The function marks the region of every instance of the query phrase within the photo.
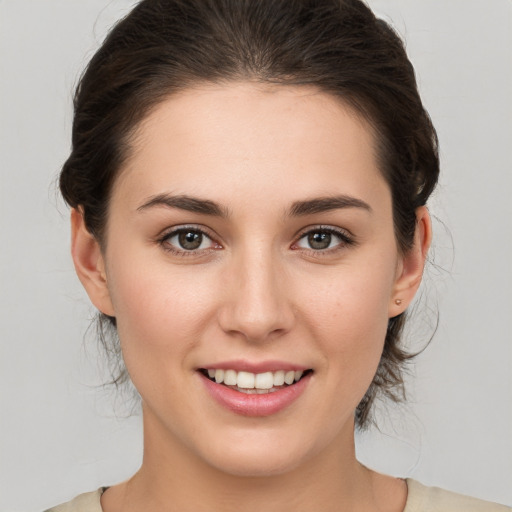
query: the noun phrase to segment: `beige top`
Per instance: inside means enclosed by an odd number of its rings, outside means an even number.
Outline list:
[[[403,512],[512,512],[512,508],[502,505],[492,503],[454,493],[434,487],[427,487],[412,479],[407,479],[408,491],[408,495],[406,505]],[[46,512],[102,512],[100,499],[103,489],[81,495],[69,502],[47,510]]]

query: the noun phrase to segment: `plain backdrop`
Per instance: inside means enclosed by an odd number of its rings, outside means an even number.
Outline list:
[[[380,470],[487,499],[512,505],[512,220],[512,1],[504,0],[372,0],[368,3],[403,35],[417,71],[420,89],[441,140],[442,180],[431,204],[436,240],[415,321],[410,330],[410,345],[418,349],[429,340],[439,310],[439,326],[431,343],[411,370],[409,405],[381,410],[380,428],[358,437],[358,454],[363,461]],[[113,22],[128,11],[133,2],[126,0],[0,0],[0,342],[0,511],[35,512],[89,490],[125,479],[137,470],[141,457],[140,415],[129,416],[122,397],[109,394],[96,386],[102,381],[94,333],[85,334],[92,311],[73,270],[69,253],[68,211],[55,192],[55,178],[70,148],[71,96],[77,77]]]

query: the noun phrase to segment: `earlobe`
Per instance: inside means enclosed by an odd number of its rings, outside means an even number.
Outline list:
[[[397,270],[397,275],[393,291],[390,302],[389,313],[390,318],[396,316],[404,311],[412,301],[421,283],[425,264],[432,237],[432,229],[430,215],[425,205],[416,210],[416,227],[413,247],[402,257]]]
[[[99,244],[95,237],[87,230],[81,210],[76,209],[72,209],[71,214],[71,251],[74,264],[77,275],[94,305],[103,313],[110,316],[115,316],[114,309],[110,297],[107,280],[104,258]]]

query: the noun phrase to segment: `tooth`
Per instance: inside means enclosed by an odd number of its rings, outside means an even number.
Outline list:
[[[268,394],[268,389],[256,389],[257,394]]]
[[[276,386],[281,386],[284,384],[285,380],[285,372],[281,370],[276,372],[273,375],[273,385]]]
[[[255,386],[255,375],[252,373],[247,372],[243,371],[239,371],[236,380],[236,385],[240,388],[249,389],[253,389]]]
[[[245,392],[253,390],[259,394],[265,393],[269,391],[274,391],[285,383],[290,385],[299,380],[303,375],[304,371],[289,371],[279,370],[275,372],[266,372],[258,374],[243,371],[237,372],[231,369],[227,370],[219,369],[208,369],[207,372],[209,377],[213,379],[218,383],[223,383],[228,386],[236,386]]]
[[[237,372],[233,370],[229,369],[231,370],[225,370],[224,375],[224,384],[227,385],[236,385],[237,383]]]
[[[293,371],[287,371],[285,375],[284,382],[289,385],[293,384],[295,376],[295,372]]]
[[[255,383],[254,387],[260,389],[265,389],[265,390],[269,389],[273,387],[273,376],[272,372],[264,372],[266,373],[261,373],[256,375],[255,379]]]

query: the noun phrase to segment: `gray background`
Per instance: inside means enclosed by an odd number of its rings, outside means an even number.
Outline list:
[[[511,333],[512,175],[512,2],[505,0],[370,0],[370,5],[403,35],[417,71],[422,94],[440,135],[443,173],[440,187],[431,203],[431,212],[443,221],[435,221],[434,265],[428,267],[419,312],[411,329],[411,346],[418,348],[429,339],[437,308],[440,312],[439,326],[431,346],[419,357],[409,386],[411,397],[408,407],[390,410],[381,419],[381,432],[375,430],[357,439],[360,458],[377,469],[512,505],[512,337]],[[68,252],[68,213],[55,194],[54,180],[70,146],[71,93],[79,73],[113,21],[125,13],[133,2],[126,0],[0,0],[0,292],[0,511],[39,511],[76,494],[124,479],[137,469],[141,455],[140,416],[126,417],[123,400],[94,387],[102,381],[93,334],[83,339],[92,311],[75,275]]]

